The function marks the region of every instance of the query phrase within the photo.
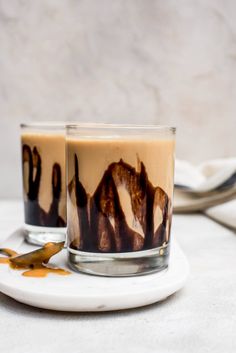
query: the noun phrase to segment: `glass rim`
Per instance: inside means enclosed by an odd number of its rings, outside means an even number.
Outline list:
[[[89,129],[93,129],[102,130],[102,129],[106,130],[113,129],[130,130],[134,129],[137,130],[149,130],[153,131],[153,130],[161,132],[172,132],[174,135],[176,131],[176,127],[172,126],[165,125],[145,124],[119,124],[99,123],[81,123],[77,122],[79,123],[71,123],[65,124],[66,130],[76,131],[77,130],[82,128]]]
[[[66,127],[66,122],[54,121],[44,121],[40,122],[32,122],[22,123],[20,124],[20,128],[38,128],[45,129],[56,128],[61,129],[61,128],[65,129]]]
[[[162,133],[169,133],[175,135],[176,131],[176,127],[174,126],[155,124],[129,124],[107,123],[78,122],[48,121],[44,121],[40,122],[38,121],[36,122],[29,122],[21,123],[20,126],[21,129],[33,129],[52,130],[50,129],[62,130],[62,129],[70,133],[82,130],[93,130],[102,131],[100,130],[106,131],[113,130],[127,131],[135,130],[141,132],[147,132],[152,131],[153,133],[157,132]]]

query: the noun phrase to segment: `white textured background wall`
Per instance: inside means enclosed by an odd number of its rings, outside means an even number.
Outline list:
[[[0,0],[0,163],[1,167],[0,180],[0,196],[8,197],[19,196],[21,192],[18,125],[21,121],[34,120],[82,120],[114,122],[130,122],[172,124],[178,126],[178,141],[177,156],[196,162],[209,158],[235,155],[236,147],[236,0],[230,0],[83,0]]]

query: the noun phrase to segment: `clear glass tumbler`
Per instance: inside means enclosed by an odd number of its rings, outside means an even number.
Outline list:
[[[67,239],[70,266],[74,269],[87,273],[108,276],[123,276],[144,274],[159,271],[167,268],[168,264],[172,210],[174,165],[175,139],[175,128],[158,126],[91,124],[67,125],[66,145],[67,149],[67,221],[68,222]]]
[[[33,123],[31,124],[21,124],[22,171],[23,177],[23,189],[24,203],[25,225],[26,239],[31,243],[41,245],[51,241],[64,241],[66,233],[66,193],[65,170],[65,124],[61,123]]]

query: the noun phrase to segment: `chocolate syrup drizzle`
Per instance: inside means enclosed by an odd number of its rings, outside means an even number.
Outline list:
[[[77,219],[78,229],[74,229],[75,225],[73,221],[68,223],[68,233],[73,242],[69,243],[72,248],[84,251],[103,252],[123,252],[144,250],[157,247],[168,241],[171,223],[170,201],[164,190],[159,187],[154,187],[148,179],[147,173],[143,163],[139,160],[139,172],[121,159],[118,163],[113,163],[109,165],[102,178],[96,190],[92,196],[88,195],[85,189],[79,179],[79,165],[77,156],[75,153],[74,160],[75,175],[68,186],[69,198],[74,192],[76,203]],[[132,210],[136,227],[129,228],[119,197],[118,187],[121,186],[125,187],[130,196]],[[154,212],[156,207],[160,207],[162,214],[162,222],[154,232]],[[169,221],[167,230],[167,221]]]
[[[26,224],[38,226],[55,227],[65,227],[66,225],[65,221],[59,215],[59,205],[61,193],[61,169],[59,164],[55,163],[52,168],[52,200],[49,211],[47,212],[42,209],[39,204],[39,195],[41,174],[42,172],[41,157],[36,147],[33,147],[33,151],[26,143],[22,147],[22,157],[23,169],[24,167],[24,163],[28,163],[29,167],[28,184],[27,200],[24,203],[25,216],[25,220]],[[35,178],[34,175],[34,169],[35,171]]]

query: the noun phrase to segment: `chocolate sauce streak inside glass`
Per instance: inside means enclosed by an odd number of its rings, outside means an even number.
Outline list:
[[[28,186],[28,190],[26,196],[26,200],[24,204],[25,214],[25,220],[26,224],[38,226],[53,227],[65,227],[66,225],[65,221],[59,215],[59,205],[61,193],[61,168],[59,164],[55,163],[52,168],[52,180],[51,184],[52,196],[52,201],[48,212],[42,209],[39,204],[39,200],[40,182],[42,170],[41,163],[41,157],[36,147],[32,149],[25,143],[22,148],[23,168],[24,170],[24,164],[28,162],[28,178],[27,182]],[[35,171],[35,177],[34,174],[34,169]]]
[[[73,226],[69,223],[68,228],[69,235],[72,234],[75,239],[70,244],[71,248],[84,251],[99,252],[124,252],[145,250],[161,246],[168,241],[171,220],[170,201],[164,190],[159,187],[154,187],[149,180],[144,164],[139,160],[139,172],[121,159],[119,162],[110,164],[104,174],[96,190],[92,196],[88,195],[85,189],[79,179],[79,165],[76,153],[74,156],[74,166],[75,174],[68,186],[69,195],[71,199],[74,192],[75,195],[77,214],[77,225],[78,229],[72,229]],[[119,195],[119,188],[124,188],[129,194],[133,216],[132,225],[129,224],[122,206]],[[154,226],[154,216],[157,206],[161,209],[162,221],[155,231]]]

